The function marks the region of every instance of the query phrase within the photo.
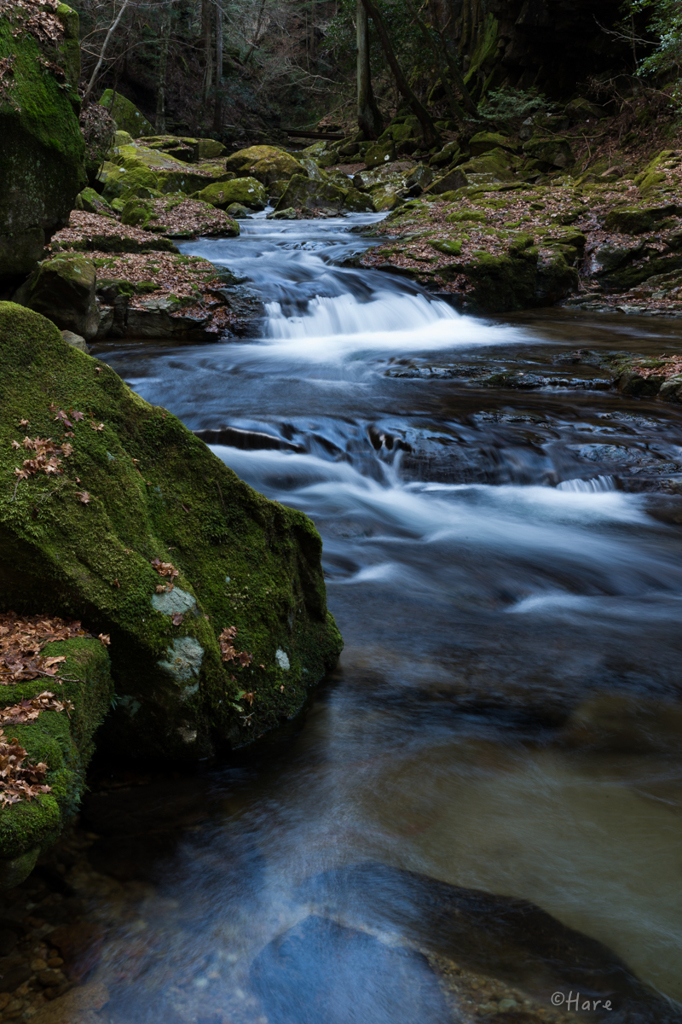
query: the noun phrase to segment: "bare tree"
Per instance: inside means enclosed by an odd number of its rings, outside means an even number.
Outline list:
[[[369,29],[367,12],[361,0],[357,0],[356,28],[357,48],[357,113],[358,127],[367,138],[377,138],[383,127],[382,118],[375,99],[372,87],[369,42]]]
[[[123,15],[130,4],[131,0],[124,0],[109,27],[101,48],[98,59],[92,73],[83,97],[84,102],[88,101],[98,77],[111,39],[117,29]]]
[[[171,25],[171,5],[170,0],[165,0],[162,9],[160,31],[160,47],[157,74],[156,131],[161,134],[166,132],[166,112],[165,108],[166,78]]]
[[[411,88],[398,62],[379,10],[371,0],[361,0],[366,11],[373,21],[387,61],[394,76],[398,88],[419,121],[426,145],[431,146],[439,143],[439,136],[429,112],[425,108]]]

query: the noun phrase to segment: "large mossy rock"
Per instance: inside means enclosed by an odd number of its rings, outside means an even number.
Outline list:
[[[93,736],[110,708],[113,692],[107,649],[97,640],[84,637],[49,644],[42,650],[45,657],[67,657],[60,667],[60,684],[42,678],[2,688],[0,692],[0,706],[7,707],[35,697],[47,689],[74,705],[70,711],[43,710],[36,720],[5,727],[5,736],[15,736],[33,764],[46,763],[48,770],[45,780],[52,792],[0,808],[0,890],[20,883],[30,872],[41,850],[52,844],[77,810],[85,785],[86,770],[94,749]],[[36,607],[46,604],[41,598]]]
[[[78,123],[79,100],[77,90],[80,67],[77,14],[64,4],[48,10],[35,0],[24,0],[21,5],[9,2],[0,8],[0,65],[3,71],[0,86],[0,245],[0,282],[17,281],[34,268],[49,237],[66,224],[76,196],[86,183],[84,163],[85,145]]]
[[[335,663],[342,641],[327,609],[320,560],[321,540],[308,517],[268,500],[246,485],[173,415],[140,399],[109,367],[65,344],[57,328],[40,315],[11,303],[0,303],[0,395],[3,405],[0,442],[0,596],[2,607],[22,612],[36,609],[81,619],[91,631],[110,633],[112,670],[117,692],[117,712],[108,729],[109,739],[137,755],[195,759],[255,737],[302,707],[307,691]],[[15,471],[32,452],[10,446],[24,437],[53,437],[57,446],[66,427],[73,451],[50,476],[41,472],[17,482]],[[235,626],[233,659],[223,663],[218,637]],[[176,566],[177,577],[162,576],[153,561]]]
[[[96,269],[92,261],[81,255],[61,254],[42,263],[19,290],[15,300],[48,318],[61,330],[67,330],[81,336],[87,341],[95,337],[98,331],[100,316],[96,295]]]
[[[263,210],[267,204],[267,191],[261,182],[252,177],[240,177],[229,181],[210,184],[197,193],[195,197],[200,200],[220,209],[225,209],[236,202],[253,210]]]
[[[312,213],[316,210],[322,209],[337,212],[371,212],[375,209],[371,197],[360,192],[354,187],[343,188],[331,182],[314,181],[305,176],[296,174],[292,177],[277,204],[276,211],[289,209],[304,210]]]
[[[151,124],[130,100],[108,88],[101,96],[99,103],[109,111],[119,129],[128,132],[134,139],[143,136],[152,136],[155,132]]]
[[[257,145],[238,151],[226,159],[226,170],[232,171],[240,177],[248,176],[255,178],[262,183],[268,185],[275,181],[290,178],[295,174],[303,174],[307,173],[299,161],[290,154],[280,148],[264,145]]]

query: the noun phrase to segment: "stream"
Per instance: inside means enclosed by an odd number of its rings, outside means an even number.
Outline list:
[[[526,900],[551,916],[558,935],[581,933],[583,965],[616,957],[656,998],[635,998],[636,1010],[588,1011],[585,1020],[682,1021],[682,713],[679,701],[682,648],[682,411],[673,405],[627,399],[608,387],[596,361],[574,361],[575,350],[679,353],[682,345],[676,321],[547,310],[492,319],[468,317],[401,277],[341,265],[372,242],[360,231],[378,217],[276,222],[259,215],[242,221],[238,239],[202,239],[181,246],[244,279],[266,305],[260,337],[212,345],[102,344],[95,350],[143,397],[176,413],[236,473],[265,495],[311,515],[323,538],[328,602],[346,642],[338,669],[314,696],[304,717],[223,767],[206,767],[191,777],[92,792],[85,809],[102,870],[134,888],[99,970],[112,991],[112,1021],[206,1024],[434,1024],[443,1020],[527,1024],[552,1018],[553,990],[605,989],[528,951],[539,935],[500,932],[510,910]],[[454,895],[477,903],[463,937],[428,952],[460,963],[460,979],[445,1003],[426,975],[428,961],[407,955],[410,936],[421,950],[440,932],[433,907]],[[494,387],[492,374],[523,372],[521,387]],[[102,906],[114,897],[92,891]]]

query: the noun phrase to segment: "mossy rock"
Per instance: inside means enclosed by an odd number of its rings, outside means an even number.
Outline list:
[[[143,136],[152,136],[155,132],[151,124],[130,100],[108,88],[100,98],[99,103],[109,111],[116,122],[118,129],[128,132],[134,139]]]
[[[41,256],[44,245],[54,232],[67,224],[76,196],[87,183],[84,164],[85,144],[78,122],[79,101],[77,87],[80,70],[78,35],[78,15],[61,3],[57,9],[40,14],[48,21],[48,32],[54,31],[56,42],[40,42],[27,26],[28,10],[17,5],[4,8],[0,20],[0,60],[6,65],[0,96],[0,180],[4,183],[0,194],[0,281],[19,280],[33,269]]]
[[[256,179],[264,184],[269,184],[277,180],[288,179],[295,174],[307,174],[300,162],[290,154],[283,150],[276,147],[264,145],[257,145],[238,151],[226,159],[226,170],[232,171],[241,178],[248,176]]]
[[[71,254],[59,254],[41,264],[20,288],[16,296],[16,301],[46,317],[61,330],[68,330],[89,340],[95,337],[99,324],[99,311],[96,301],[96,270],[92,261],[83,256]]]
[[[472,156],[480,156],[498,148],[502,148],[512,151],[518,150],[518,146],[508,137],[496,132],[483,131],[476,134],[470,139],[469,148]]]
[[[604,224],[606,230],[631,235],[643,234],[654,230],[657,223],[671,216],[677,215],[682,211],[682,207],[674,204],[660,204],[655,206],[630,207],[612,210],[607,214]]]
[[[104,186],[102,195],[112,205],[114,200],[126,197],[150,198],[153,194],[159,192],[157,174],[145,165],[134,161],[129,161],[127,166],[120,166],[106,161],[99,173],[98,179]]]
[[[48,768],[46,780],[52,792],[0,808],[0,888],[19,884],[30,871],[39,852],[52,844],[77,811],[85,785],[86,770],[94,749],[94,736],[110,707],[113,689],[107,650],[99,641],[83,637],[47,644],[43,653],[50,657],[64,656],[67,660],[59,666],[62,683],[58,686],[45,678],[3,687],[1,705],[5,707],[36,696],[47,689],[59,698],[71,701],[74,707],[70,712],[45,710],[35,720],[5,728],[6,735],[16,736],[33,763],[46,763]]]
[[[135,226],[143,229],[147,228],[154,213],[154,209],[150,202],[137,198],[133,198],[126,203],[121,213],[121,223],[127,226]]]
[[[107,200],[96,192],[93,188],[87,187],[76,197],[74,208],[79,210],[104,216],[115,217],[115,212]]]
[[[366,166],[370,169],[384,165],[393,161],[396,159],[396,149],[392,139],[381,142],[368,146],[364,156]]]
[[[456,190],[466,187],[468,183],[468,179],[465,173],[458,167],[449,171],[444,175],[434,181],[425,191],[434,195],[441,195],[447,192]]]
[[[408,190],[404,188],[398,189],[388,187],[386,188],[377,188],[372,191],[371,198],[376,212],[380,212],[391,211],[404,204],[405,200],[409,194]]]
[[[286,190],[277,202],[276,213],[290,208],[313,212],[317,210],[328,210],[341,213],[345,211],[356,212],[374,211],[374,205],[371,198],[354,188],[342,188],[331,182],[322,183],[310,180],[307,176],[295,175],[290,179]]]
[[[47,613],[80,618],[92,632],[111,634],[111,663],[118,699],[104,736],[113,749],[140,756],[196,759],[250,740],[300,709],[308,691],[335,662],[342,640],[327,610],[320,559],[321,541],[311,521],[301,513],[264,498],[243,482],[173,415],[140,399],[109,367],[65,344],[57,328],[37,314],[11,303],[0,303],[0,391],[4,412],[0,427],[0,542],[0,603],[21,613],[39,607]],[[48,477],[41,473],[17,484],[14,470],[24,453],[12,450],[11,441],[22,437],[19,419],[29,418],[31,435],[59,437],[53,408],[87,413],[83,422],[73,418],[72,456],[63,459],[63,475]],[[235,648],[253,656],[253,661],[223,663],[217,638],[226,627],[236,627]],[[170,592],[152,562],[172,562],[179,573]]]
[[[430,167],[440,167],[454,164],[460,155],[460,146],[457,141],[453,141],[446,144],[442,149],[437,152],[430,158],[429,163]]]
[[[234,203],[238,203],[253,210],[263,210],[267,204],[267,192],[263,184],[256,179],[251,177],[235,178],[230,181],[210,184],[195,195],[196,198],[220,209],[225,209]]]
[[[568,139],[560,137],[545,138],[536,136],[524,144],[523,149],[528,156],[537,161],[543,167],[548,169],[557,168],[564,169],[570,166],[576,161]]]
[[[497,147],[487,151],[484,155],[475,157],[459,166],[457,170],[466,175],[489,175],[492,180],[499,182],[512,181],[515,177],[513,166],[514,157],[508,152]]]

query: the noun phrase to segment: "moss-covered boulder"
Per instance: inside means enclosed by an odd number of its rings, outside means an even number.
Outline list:
[[[291,208],[312,214],[316,211],[323,210],[339,213],[373,211],[374,205],[371,197],[363,194],[353,187],[342,188],[331,182],[316,182],[302,175],[294,175],[289,182],[287,188],[280,198],[276,208],[277,212]]]
[[[16,299],[19,303],[45,316],[61,330],[68,330],[89,340],[96,336],[99,324],[99,310],[96,299],[96,272],[94,263],[83,255],[59,254],[51,259],[44,261],[19,289]]]
[[[524,144],[523,149],[528,156],[537,161],[542,168],[549,170],[557,168],[565,169],[573,164],[575,160],[569,140],[561,137],[535,137]]]
[[[498,148],[508,149],[514,151],[518,148],[512,140],[498,132],[492,132],[484,131],[476,134],[469,140],[469,148],[472,156],[480,156]]]
[[[393,141],[389,139],[383,142],[378,142],[368,147],[365,153],[365,163],[367,167],[371,169],[391,162],[396,159],[396,149]]]
[[[456,190],[467,186],[468,179],[465,173],[458,167],[447,172],[443,175],[435,180],[425,191],[429,192],[435,195],[441,195],[447,192]]]
[[[154,132],[153,126],[144,116],[131,101],[117,92],[107,88],[100,98],[99,103],[109,111],[119,129],[128,132],[134,139],[143,136],[152,136]]]
[[[76,196],[86,183],[84,163],[85,145],[78,123],[79,100],[77,90],[80,67],[78,36],[78,15],[63,3],[47,9],[36,0],[23,0],[22,4],[9,2],[0,7],[0,139],[0,280],[17,280],[31,271],[40,257],[46,240],[57,230],[66,224]]]
[[[110,217],[116,217],[115,212],[108,201],[91,187],[87,187],[77,195],[74,205],[74,209]]]
[[[221,209],[225,209],[236,202],[253,210],[262,210],[267,204],[267,191],[263,184],[254,177],[243,177],[224,182],[210,184],[197,193],[195,198]]]
[[[226,170],[232,171],[240,177],[250,176],[267,185],[279,179],[288,179],[295,174],[307,174],[300,162],[290,154],[283,150],[276,147],[264,145],[259,145],[240,150],[226,159]]]
[[[310,520],[301,513],[269,501],[246,485],[173,415],[140,399],[109,367],[65,344],[57,328],[37,314],[9,302],[0,304],[0,454],[0,603],[19,612],[40,606],[44,611],[80,618],[93,633],[110,633],[112,673],[116,688],[116,710],[107,727],[108,741],[139,755],[195,759],[254,738],[300,708],[308,690],[336,660],[342,640],[327,610],[320,560],[321,541]],[[53,472],[32,471],[23,464],[34,452],[22,448],[24,437],[50,439]]]
[[[71,706],[68,710],[45,709],[33,720],[4,726],[5,738],[14,737],[27,754],[26,763],[47,765],[44,781],[51,791],[0,808],[0,888],[7,888],[20,883],[31,871],[40,852],[53,843],[77,810],[85,785],[86,770],[94,749],[93,736],[110,708],[113,692],[107,649],[98,639],[78,637],[47,644],[41,653],[48,658],[66,658],[60,665],[58,681],[42,678],[3,687],[0,693],[0,708],[5,709],[34,699],[46,691],[54,693],[60,702],[68,701]]]
[[[609,211],[604,222],[605,230],[631,235],[643,234],[654,230],[659,222],[682,212],[682,207],[669,203],[660,203],[652,205],[644,203],[641,205],[616,208]]]

